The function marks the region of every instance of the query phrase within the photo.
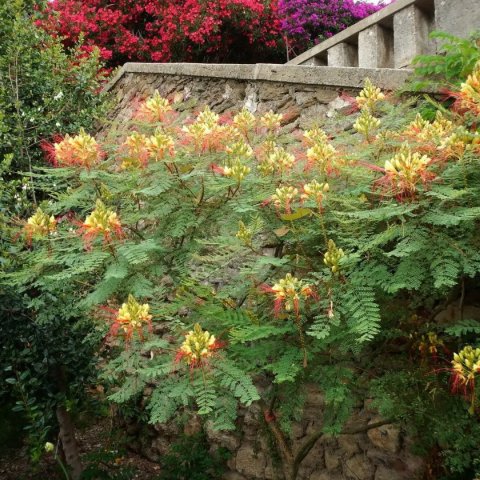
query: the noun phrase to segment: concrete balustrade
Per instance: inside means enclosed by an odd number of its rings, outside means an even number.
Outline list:
[[[421,10],[416,5],[412,5],[395,14],[393,20],[394,48],[394,68],[404,68],[409,66],[414,57],[421,54],[434,53],[435,49],[432,42],[429,39],[429,34],[432,29],[433,18],[429,16]]]
[[[357,46],[342,42],[328,49],[328,66],[347,67],[354,67],[359,65]]]
[[[378,24],[375,24],[359,33],[358,40],[358,52],[359,66],[363,68],[389,68],[393,67],[393,38],[392,31],[385,28]]]
[[[340,67],[385,68],[405,69],[411,66],[412,61],[417,55],[435,53],[438,47],[437,43],[428,37],[433,30],[443,31],[463,38],[475,30],[480,30],[480,0],[396,0],[395,2],[291,60],[288,65],[304,65]]]

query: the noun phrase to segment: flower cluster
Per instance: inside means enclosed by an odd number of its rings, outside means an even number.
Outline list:
[[[474,71],[469,75],[465,82],[461,84],[460,92],[458,94],[458,99],[457,101],[461,109],[465,110],[476,116],[480,116],[480,61],[476,66]]]
[[[427,170],[427,166],[432,162],[430,158],[417,152],[412,152],[408,145],[403,145],[397,154],[389,160],[385,161],[385,173],[392,186],[395,193],[400,196],[411,196],[416,192],[418,184],[427,181],[431,175]]]
[[[418,348],[421,354],[425,356],[429,354],[436,358],[439,348],[444,348],[444,344],[443,340],[439,338],[435,332],[428,332],[427,334],[422,336],[418,345]]]
[[[356,99],[357,106],[361,109],[366,109],[372,112],[378,102],[384,100],[385,96],[382,92],[381,89],[372,84],[372,83],[368,77],[365,81],[364,88],[360,92]]]
[[[326,141],[319,141],[307,150],[306,156],[309,163],[319,169],[320,173],[328,174],[335,170],[335,161],[337,152],[335,148],[332,144],[325,140]]]
[[[270,110],[270,111],[264,114],[259,120],[261,126],[265,128],[268,132],[272,133],[279,128],[280,128],[283,117],[283,114],[277,114]]]
[[[189,125],[183,125],[182,130],[186,136],[187,140],[192,142],[197,151],[216,151],[225,149],[225,144],[230,140],[239,136],[240,132],[233,126],[223,125],[219,124],[219,115],[215,113],[207,106],[200,112],[194,122]]]
[[[328,249],[324,256],[324,262],[327,267],[329,267],[333,274],[338,274],[340,271],[340,263],[341,259],[345,256],[343,249],[337,247],[334,241],[331,238],[328,242]]]
[[[454,353],[452,362],[452,387],[453,391],[462,393],[465,395],[471,394],[471,400],[470,413],[473,414],[475,409],[475,379],[478,373],[480,373],[480,348],[474,348],[471,346],[466,346],[458,353]]]
[[[373,116],[369,108],[363,108],[359,116],[353,126],[355,130],[363,135],[367,141],[371,141],[372,137],[372,133],[380,127],[381,121]]]
[[[237,234],[236,232],[236,237],[240,240],[247,246],[251,246],[252,244],[253,234],[253,230],[245,225],[243,221],[239,221],[239,228]]]
[[[81,228],[86,245],[89,246],[98,235],[103,236],[104,242],[108,243],[115,237],[120,239],[123,235],[121,224],[116,213],[106,207],[101,200],[97,200],[95,209],[86,218]]]
[[[287,213],[291,213],[291,205],[293,201],[297,198],[298,194],[298,189],[292,186],[284,186],[276,189],[275,194],[272,195],[271,199],[275,206],[279,209],[283,209]]]
[[[143,328],[146,324],[150,331],[152,315],[148,313],[150,308],[148,304],[140,304],[130,293],[127,302],[123,303],[116,316],[112,325],[111,332],[114,335],[119,335],[119,333],[124,336],[127,342],[131,340],[135,332],[137,332],[140,338],[143,339]]]
[[[214,335],[202,330],[201,326],[197,322],[194,326],[193,330],[191,330],[186,334],[185,339],[180,348],[177,354],[177,361],[183,359],[192,368],[199,367],[203,365],[207,359],[209,359],[220,346]]]
[[[324,196],[329,190],[330,188],[328,183],[319,183],[315,179],[310,182],[303,185],[303,192],[301,196],[302,200],[308,200],[313,199],[316,203],[320,211],[322,203]]]
[[[233,120],[233,124],[244,136],[248,136],[249,132],[250,132],[255,128],[256,122],[256,118],[248,109],[244,108],[238,113],[234,116]]]
[[[324,39],[330,37],[376,11],[384,5],[375,6],[364,2],[357,2],[350,0],[279,0],[279,15],[281,19],[281,27],[284,34],[288,39],[290,46],[300,53]]]
[[[282,310],[282,309],[288,312],[294,311],[298,317],[300,310],[300,300],[315,297],[314,289],[311,285],[300,280],[289,273],[287,273],[285,277],[281,279],[271,287],[267,286],[263,286],[262,289],[267,293],[272,293],[274,296],[274,310],[277,316]]]
[[[101,0],[53,0],[46,5],[38,24],[55,37],[63,38],[67,48],[76,44],[83,35],[86,50],[96,46],[100,48],[101,55],[111,67],[123,64],[128,61],[166,62],[173,61],[204,61],[209,57],[221,62],[248,63],[271,59],[279,42],[279,21],[276,14],[276,3],[264,0],[217,0],[213,3],[200,0],[190,0],[182,2],[162,2],[154,0],[136,0],[133,5],[130,0],[107,2]]]
[[[154,94],[144,102],[140,106],[138,112],[138,117],[148,122],[161,122],[165,121],[167,114],[168,114],[174,111],[169,101],[161,96],[157,90],[155,90]]]
[[[148,140],[145,135],[135,131],[127,137],[121,147],[122,155],[122,160],[121,167],[122,169],[145,167],[147,165],[150,154],[147,144]]]
[[[45,237],[52,233],[56,231],[56,221],[54,217],[47,214],[39,207],[38,207],[35,213],[30,217],[28,219],[24,227],[24,232],[28,243],[31,243],[32,238],[39,237]]]
[[[74,166],[83,167],[89,169],[99,162],[102,158],[102,153],[99,146],[94,138],[88,134],[81,128],[79,133],[73,137],[67,134],[63,140],[54,144],[53,159],[55,165],[62,167],[70,167]]]
[[[290,169],[294,165],[295,161],[295,156],[287,151],[282,147],[275,146],[269,149],[267,145],[267,153],[263,160],[259,165],[258,168],[261,173],[265,175],[270,174],[275,172],[282,173]]]

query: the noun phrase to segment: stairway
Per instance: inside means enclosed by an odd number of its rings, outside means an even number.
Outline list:
[[[466,37],[469,33],[480,29],[480,0],[396,0],[394,3],[364,19],[289,61],[286,65],[303,65],[336,67],[385,68],[404,69],[410,66],[413,58],[417,55],[435,53],[437,49],[437,43],[429,37],[429,33],[435,30],[446,32],[461,37]]]

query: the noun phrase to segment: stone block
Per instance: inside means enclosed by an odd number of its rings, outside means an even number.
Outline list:
[[[480,29],[480,6],[478,0],[435,0],[435,30],[443,31],[459,37],[467,37],[470,32]]]
[[[363,437],[360,435],[340,435],[338,438],[339,448],[346,452],[347,456],[350,457],[354,455],[355,453],[359,453],[360,451],[358,440]]]
[[[358,66],[358,54],[357,47],[348,43],[342,42],[328,49],[328,67],[353,67]]]
[[[404,68],[410,66],[412,61],[415,56],[422,54],[432,53],[431,43],[428,37],[431,27],[431,23],[428,17],[415,5],[411,5],[395,14],[393,22],[394,44],[394,68]]]
[[[398,427],[394,425],[384,425],[377,428],[370,429],[367,433],[368,437],[373,444],[374,445],[381,450],[393,453],[397,453],[400,448],[400,431]],[[379,419],[372,419],[372,423],[378,421]]]
[[[358,38],[358,65],[362,68],[391,68],[393,65],[393,32],[384,28],[380,25],[376,24],[360,32]]]
[[[375,468],[370,462],[368,458],[361,454],[359,454],[347,460],[346,459],[343,472],[346,478],[354,480],[370,480],[374,477]]]
[[[252,445],[247,443],[241,446],[236,455],[235,467],[236,471],[243,475],[257,479],[265,479],[266,458],[264,453],[255,449]]]
[[[329,449],[325,449],[325,458],[324,456],[326,469],[330,472],[337,469],[340,465],[341,459],[341,453],[339,449],[333,450]]]

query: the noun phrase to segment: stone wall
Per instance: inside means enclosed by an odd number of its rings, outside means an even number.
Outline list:
[[[140,101],[152,94],[156,88],[164,96],[183,100],[195,108],[208,104],[215,112],[222,113],[246,107],[253,112],[262,113],[271,110],[284,113],[288,119],[286,128],[306,128],[350,105],[342,98],[342,92],[354,95],[361,87],[366,76],[382,88],[393,89],[401,85],[409,75],[408,71],[321,67],[304,67],[257,65],[127,64],[110,86],[115,102],[110,118],[120,128],[131,119]],[[303,462],[299,472],[299,480],[413,480],[422,476],[423,462],[408,451],[408,441],[395,426],[387,425],[362,433],[331,438],[321,437]],[[239,415],[237,431],[233,432],[207,432],[213,449],[220,446],[228,448],[232,454],[225,480],[270,480],[282,478],[280,467],[272,452],[275,448],[259,407],[254,405]],[[138,440],[132,444],[152,460],[159,460],[181,433],[180,427],[170,424],[151,427],[127,426],[127,431]],[[303,420],[293,426],[294,438],[299,441],[322,426],[323,396],[312,387],[307,393]],[[377,414],[360,404],[349,423],[362,425],[379,420]],[[186,426],[187,433],[196,430],[194,422]]]
[[[207,104],[218,113],[239,109],[245,106],[252,112],[262,113],[271,109],[278,113],[285,113],[290,122],[299,127],[304,128],[346,106],[346,102],[340,97],[343,92],[354,94],[361,89],[365,78],[370,78],[376,85],[388,90],[392,90],[402,85],[410,74],[408,70],[386,70],[347,68],[315,67],[304,67],[280,65],[217,65],[195,64],[126,64],[109,87],[113,94],[115,105],[110,115],[110,119],[122,125],[130,120],[139,102],[158,89],[161,95],[172,98],[179,95],[191,104],[200,107]]]
[[[371,429],[364,433],[341,435],[336,437],[326,436],[321,437],[303,461],[299,470],[298,480],[413,480],[422,478],[424,467],[423,460],[409,452],[409,441],[395,425],[385,425],[380,427]],[[256,404],[246,410],[242,410],[237,421],[237,429],[233,432],[220,432],[207,429],[207,435],[212,451],[221,446],[231,451],[231,457],[228,461],[228,470],[224,476],[225,480],[278,480],[283,478],[280,463],[276,454],[274,441],[270,434],[260,409]],[[168,453],[170,445],[178,440],[181,433],[190,434],[198,432],[200,422],[195,417],[182,428],[174,424],[159,424],[142,428],[133,424],[127,427],[127,431],[138,439],[131,444],[135,449],[154,461],[161,461],[162,456]],[[302,421],[292,426],[294,440],[300,443],[309,435],[321,429],[324,404],[322,394],[312,386],[307,392]],[[365,406],[358,406],[345,427],[375,423],[381,420],[375,412],[369,409],[367,401]]]

